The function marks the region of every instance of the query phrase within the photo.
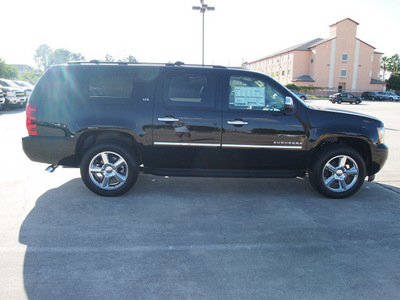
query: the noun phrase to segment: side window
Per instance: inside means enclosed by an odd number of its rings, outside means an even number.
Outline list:
[[[272,85],[258,78],[253,77],[235,76],[231,76],[230,81],[229,109],[244,109],[248,110],[271,111],[282,111],[284,107],[284,100],[285,98],[283,94],[275,89]]]
[[[88,90],[90,99],[103,98],[130,98],[132,92],[133,86],[133,80],[130,76],[115,74],[99,73],[89,77],[89,81]]]
[[[166,79],[164,90],[164,101],[167,105],[211,108],[215,106],[215,92],[216,80],[214,76],[210,74],[180,73],[178,74],[172,74]]]
[[[39,82],[40,84],[37,89],[37,92],[40,93],[40,101],[47,104],[58,103],[62,103],[68,100],[68,84],[69,80],[74,76],[69,72],[63,69],[59,68],[54,68],[48,70],[43,77]]]

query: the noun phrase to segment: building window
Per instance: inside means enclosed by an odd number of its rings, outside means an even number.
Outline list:
[[[369,73],[369,77],[372,77],[372,69]]]
[[[287,74],[289,77],[291,75],[291,71],[292,70],[288,69]]]
[[[313,61],[315,60],[311,59],[311,63],[315,62]]]
[[[340,77],[347,77],[347,70],[346,69],[342,69],[340,72]]]
[[[347,62],[348,60],[348,54],[347,53],[343,53],[342,56],[342,62]]]
[[[285,71],[283,69],[282,71],[282,76],[286,75],[285,74]]]

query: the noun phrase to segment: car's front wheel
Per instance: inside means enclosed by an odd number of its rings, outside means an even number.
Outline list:
[[[116,144],[100,144],[89,149],[85,154],[82,159],[80,170],[82,179],[86,186],[93,192],[99,195],[106,196],[118,196],[123,194],[130,190],[137,180],[139,167],[134,157],[126,148]]]
[[[312,186],[323,195],[330,198],[344,198],[352,195],[359,190],[363,183],[366,175],[366,169],[364,160],[358,152],[347,146],[334,144],[326,146],[318,152],[312,165],[309,171],[309,179]]]

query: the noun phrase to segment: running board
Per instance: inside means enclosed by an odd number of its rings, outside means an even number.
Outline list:
[[[228,169],[186,169],[164,168],[159,168],[143,167],[143,173],[155,175],[159,176],[196,177],[217,177],[256,178],[287,178],[304,177],[306,172],[303,170],[240,170],[236,169],[232,170]]]

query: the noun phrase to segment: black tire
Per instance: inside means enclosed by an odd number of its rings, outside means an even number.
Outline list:
[[[342,103],[342,100],[337,100],[337,103],[340,104]]]
[[[356,100],[355,102],[357,105],[360,104],[360,100]]]
[[[314,161],[309,170],[309,179],[312,186],[321,194],[329,198],[345,198],[350,196],[357,192],[361,187],[365,179],[366,173],[365,163],[364,160],[360,154],[352,148],[342,145],[334,144],[323,147],[317,154]]]
[[[83,157],[80,168],[81,177],[86,186],[93,192],[99,195],[111,197],[123,195],[131,189],[137,180],[139,168],[137,161],[134,157],[126,148],[116,144],[101,144],[94,146],[87,151]]]

